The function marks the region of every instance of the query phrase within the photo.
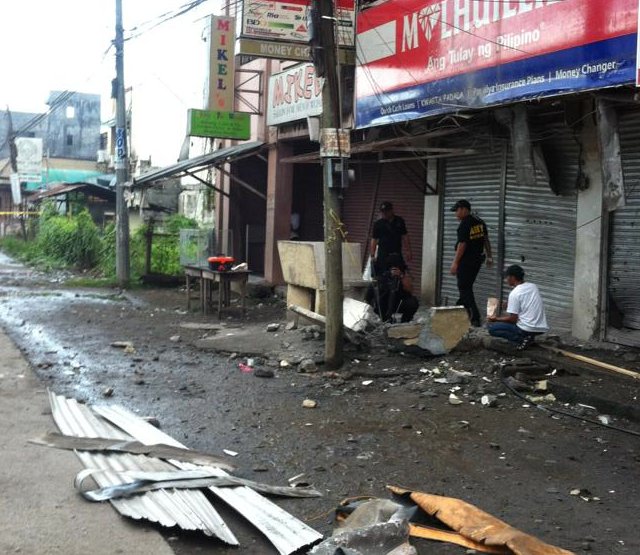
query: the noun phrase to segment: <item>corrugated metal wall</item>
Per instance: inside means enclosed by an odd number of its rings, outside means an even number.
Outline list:
[[[441,262],[441,274],[440,303],[452,305],[456,303],[458,296],[456,278],[448,272],[454,257],[459,222],[449,208],[459,199],[467,199],[471,204],[473,213],[486,222],[493,250],[494,258],[497,257],[500,209],[500,193],[504,177],[504,153],[499,150],[492,153],[447,159],[445,164],[443,219],[443,236]],[[483,265],[474,287],[475,298],[482,316],[485,315],[486,301],[489,296],[499,296],[500,279],[498,268],[490,269]]]
[[[624,315],[623,323],[626,328],[640,330],[640,257],[639,253],[640,235],[640,112],[633,112],[620,115],[620,136],[625,187],[626,205],[611,213],[611,221],[609,251],[608,291]]]
[[[422,263],[423,223],[424,207],[424,185],[426,181],[426,171],[423,163],[416,161],[412,162],[360,166],[356,175],[356,182],[345,191],[343,206],[343,219],[348,233],[347,240],[361,243],[367,250],[370,237],[370,226],[379,216],[378,208],[381,202],[388,201],[393,202],[395,213],[405,219],[412,247],[413,259],[410,265],[414,281],[415,291],[420,291]],[[378,176],[380,179],[379,192],[373,204]]]

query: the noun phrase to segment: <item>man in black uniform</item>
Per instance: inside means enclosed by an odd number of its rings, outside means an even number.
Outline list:
[[[451,211],[455,213],[457,218],[460,222],[457,232],[457,239],[455,256],[449,272],[456,277],[460,297],[456,304],[464,306],[469,314],[471,324],[476,327],[480,327],[480,315],[473,292],[473,286],[482,264],[486,257],[488,268],[492,265],[491,247],[488,236],[486,224],[479,218],[471,214],[471,205],[467,200],[461,199],[452,206]]]
[[[373,229],[370,251],[371,256],[374,261],[374,269],[376,274],[381,274],[386,270],[385,263],[388,256],[392,254],[400,254],[405,262],[412,262],[412,256],[411,247],[406,226],[404,219],[394,214],[393,206],[391,202],[383,202],[380,207],[381,218],[375,222]]]

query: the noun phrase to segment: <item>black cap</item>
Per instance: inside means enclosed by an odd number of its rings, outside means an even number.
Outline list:
[[[512,276],[519,280],[523,280],[525,273],[522,267],[518,265],[514,264],[509,266],[504,273],[505,277]]]
[[[382,202],[380,206],[380,211],[385,212],[393,209],[393,205],[391,202],[385,201],[386,202]]]
[[[458,208],[466,208],[470,210],[471,206],[469,202],[465,199],[460,199],[462,200],[458,200],[451,208],[450,211],[453,212],[457,211]]]

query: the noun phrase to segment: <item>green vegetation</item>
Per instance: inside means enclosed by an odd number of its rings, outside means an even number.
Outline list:
[[[39,219],[34,223],[32,231],[33,240],[26,241],[14,236],[9,236],[0,240],[0,248],[10,256],[46,271],[67,268],[85,271],[87,276],[73,280],[74,285],[110,286],[114,284],[115,276],[116,232],[114,224],[110,224],[101,232],[85,208],[72,216],[65,216],[58,214],[52,204],[44,206]],[[181,229],[197,228],[197,222],[181,215],[172,215],[159,227],[155,227],[151,255],[151,272],[173,275],[181,275],[179,233]],[[145,259],[147,227],[142,227],[131,236],[130,249],[132,281],[136,281],[145,271]]]

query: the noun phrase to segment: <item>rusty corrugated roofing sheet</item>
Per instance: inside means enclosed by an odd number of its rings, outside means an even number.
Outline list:
[[[186,530],[199,530],[210,536],[214,536],[231,545],[238,545],[238,541],[203,493],[198,490],[176,490],[172,489],[151,492],[125,499],[110,500],[112,504],[122,515],[135,519],[145,519],[169,527],[178,526]],[[103,419],[96,416],[90,408],[70,399],[50,393],[50,401],[54,420],[63,434],[81,437],[100,437],[127,440],[132,440],[130,436]],[[175,467],[166,462],[144,455],[108,454],[75,451],[77,455],[85,467],[117,471],[129,470],[170,471]],[[95,476],[96,481],[100,487],[119,484],[123,481],[114,474],[106,473]]]
[[[240,513],[265,535],[282,555],[288,555],[304,547],[312,544],[322,539],[322,535],[250,488],[246,487],[210,487],[211,491]],[[116,406],[98,406],[93,409],[99,414],[145,445],[160,443],[184,448],[184,445],[126,409]],[[174,465],[184,469],[203,468],[192,464],[171,461]],[[220,475],[227,475],[222,469],[210,469]]]

